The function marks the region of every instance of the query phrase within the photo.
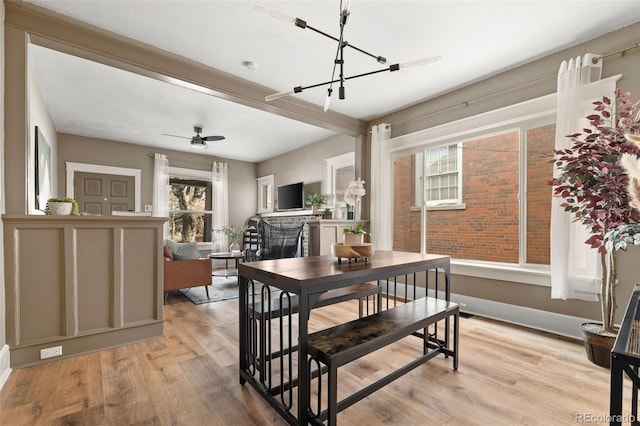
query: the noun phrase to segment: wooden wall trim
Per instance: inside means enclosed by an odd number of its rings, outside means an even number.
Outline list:
[[[294,98],[276,100],[268,103],[263,100],[266,95],[272,94],[274,90],[199,63],[161,50],[155,47],[121,36],[27,3],[10,1],[5,3],[6,11],[5,21],[7,25],[23,29],[28,32],[32,43],[170,83],[179,85],[230,101],[317,126],[353,136],[366,133],[366,122],[333,111],[323,112],[319,106]]]
[[[163,278],[162,235],[165,218],[143,217],[51,216],[2,215],[4,236],[7,323],[6,328],[7,340],[11,353],[11,367],[41,363],[39,349],[62,345],[64,357],[162,335],[163,309]]]

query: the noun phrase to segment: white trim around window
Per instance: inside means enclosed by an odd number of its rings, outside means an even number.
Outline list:
[[[546,96],[497,110],[401,136],[391,139],[391,157],[396,158],[425,151],[425,148],[460,143],[477,137],[490,135],[537,124],[553,122],[555,118],[555,110],[556,94]],[[550,287],[550,269],[548,265],[511,264],[470,260],[452,259],[451,273],[497,280],[508,282],[516,282]]]

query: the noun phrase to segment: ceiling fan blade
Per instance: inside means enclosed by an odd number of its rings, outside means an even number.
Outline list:
[[[162,135],[173,137],[181,138],[186,139],[191,139],[191,137],[187,137],[176,135],[162,133]]]
[[[210,141],[218,141],[223,140],[226,138],[223,136],[217,135],[215,136],[210,136],[202,137],[202,140],[205,141],[209,142]]]

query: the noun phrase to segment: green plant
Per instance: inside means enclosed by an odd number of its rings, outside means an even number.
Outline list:
[[[346,234],[352,233],[353,234],[360,234],[369,235],[369,232],[364,229],[363,228],[363,224],[359,222],[353,229],[347,228],[343,228],[343,233]]]
[[[247,226],[238,227],[228,226],[223,226],[222,229],[218,229],[215,231],[225,234],[229,243],[230,244],[236,242],[240,242],[248,228]]]
[[[317,193],[313,193],[315,194],[308,194],[306,197],[306,204],[310,206],[320,206],[320,205],[325,203],[325,197]]]
[[[47,215],[51,215],[51,212],[49,207],[49,203],[52,202],[68,202],[72,204],[71,215],[80,215],[78,205],[75,199],[69,198],[50,198],[47,200],[47,204],[45,208],[45,214]]]
[[[608,97],[603,97],[601,101],[594,102],[594,113],[588,116],[591,128],[585,128],[582,133],[569,135],[573,143],[569,149],[555,151],[555,157],[553,161],[560,173],[551,182],[555,196],[563,198],[562,208],[574,216],[574,220],[586,226],[591,235],[585,242],[598,250],[601,256],[602,270],[601,306],[604,332],[614,334],[615,288],[617,282],[615,251],[626,249],[628,244],[640,244],[640,222],[638,213],[630,204],[630,199],[627,189],[630,179],[620,161],[625,154],[637,157],[640,153],[640,148],[625,140],[625,133],[635,134],[640,132],[640,107],[629,100],[629,94],[616,90],[615,105]]]

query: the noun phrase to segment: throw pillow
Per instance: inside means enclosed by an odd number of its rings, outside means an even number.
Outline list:
[[[170,239],[165,239],[164,241],[164,245],[168,247],[174,255],[178,250],[178,243]]]
[[[200,258],[200,254],[198,250],[196,242],[189,242],[187,243],[177,243],[177,249],[174,253],[174,259],[179,260],[198,259]]]

